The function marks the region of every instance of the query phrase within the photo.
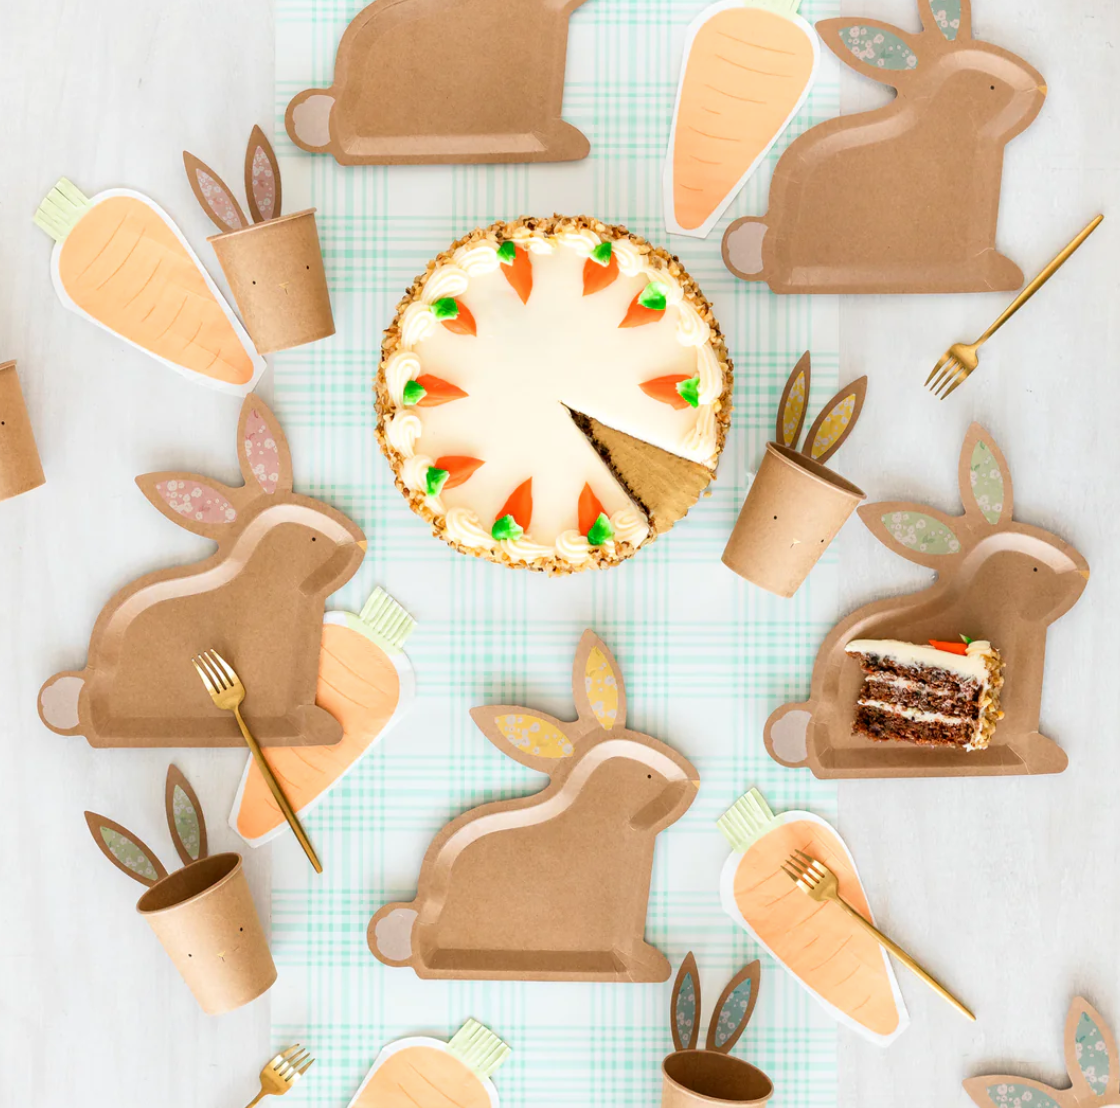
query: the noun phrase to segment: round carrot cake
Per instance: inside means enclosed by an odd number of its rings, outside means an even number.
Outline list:
[[[665,531],[685,514],[713,477],[729,423],[732,369],[711,305],[677,259],[624,229],[591,219],[554,217],[501,222],[472,232],[434,259],[404,297],[385,336],[377,380],[378,440],[412,509],[456,550],[508,565],[562,573],[616,564]]]

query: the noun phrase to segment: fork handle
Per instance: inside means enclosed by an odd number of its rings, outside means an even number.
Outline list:
[[[843,909],[881,944],[921,979],[971,1021],[975,1021],[975,1015],[960,1001],[932,976],[921,967],[913,958],[894,942],[882,933],[861,914],[844,900],[837,896],[836,901]]]
[[[265,1096],[270,1095],[262,1086],[261,1090],[245,1108],[253,1108],[263,1100]]]
[[[978,347],[983,344],[1014,316],[1065,263],[1072,255],[1097,228],[1103,220],[1103,215],[1098,215],[1048,264],[1038,276],[1033,279],[975,344]]]
[[[264,756],[260,745],[250,732],[242,717],[239,707],[234,707],[234,713],[239,727],[257,765],[273,796],[316,872],[322,874],[322,866],[297,816],[283,792]]]

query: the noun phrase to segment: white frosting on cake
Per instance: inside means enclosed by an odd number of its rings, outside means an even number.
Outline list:
[[[385,414],[385,439],[405,459],[400,479],[413,492],[426,493],[426,469],[431,460],[458,454],[485,462],[465,482],[426,502],[437,515],[445,513],[445,535],[468,549],[499,549],[514,561],[531,564],[554,556],[574,566],[588,563],[592,547],[576,528],[580,492],[589,483],[613,526],[615,541],[637,547],[649,537],[648,522],[571,418],[569,409],[685,458],[714,467],[718,449],[718,413],[726,374],[712,343],[712,330],[660,257],[643,251],[628,237],[611,241],[620,276],[610,285],[584,298],[582,268],[602,238],[589,228],[573,226],[550,236],[523,226],[511,233],[515,242],[531,254],[533,290],[525,305],[507,280],[497,252],[501,242],[489,236],[460,247],[428,275],[418,301],[402,312],[399,348],[384,363],[385,384],[391,406]],[[488,532],[512,491],[532,477],[533,513],[526,535],[496,543]],[[434,375],[465,391],[467,396],[438,406],[402,407],[406,383],[422,374]],[[670,374],[698,379],[698,407],[675,408],[645,394],[641,384]],[[653,281],[665,295],[667,306],[660,319],[637,327],[619,328],[633,299]],[[477,335],[459,334],[439,324],[429,305],[447,295],[460,299],[476,320]]]
[[[944,670],[963,678],[985,683],[989,680],[986,659],[991,652],[990,642],[976,641],[968,645],[967,654],[961,655],[938,649],[932,646],[908,643],[897,640],[855,640],[844,646],[848,654],[869,654],[887,658],[902,666],[916,667],[931,666]]]

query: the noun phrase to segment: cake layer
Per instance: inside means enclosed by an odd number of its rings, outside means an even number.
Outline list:
[[[980,686],[963,690],[959,695],[943,688],[932,687],[918,681],[901,679],[889,674],[884,675],[872,672],[867,675],[861,698],[926,712],[939,713],[976,720],[979,716]]]
[[[969,748],[976,735],[976,724],[965,721],[953,721],[942,718],[916,720],[861,704],[857,708],[853,732],[875,741],[900,741],[921,745]]]

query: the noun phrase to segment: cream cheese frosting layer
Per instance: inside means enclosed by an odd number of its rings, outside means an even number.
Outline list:
[[[616,543],[635,548],[648,539],[649,522],[571,418],[571,410],[684,458],[715,468],[725,431],[729,365],[709,310],[675,260],[615,227],[554,219],[497,226],[464,242],[430,268],[388,334],[379,387],[381,430],[400,482],[439,521],[449,542],[521,565],[553,561],[576,567],[617,555]],[[532,518],[520,536],[491,532],[515,489],[531,479]],[[593,544],[579,528],[579,498],[587,486],[610,524],[606,539]],[[478,461],[468,477],[433,491],[427,478],[443,458]],[[585,296],[585,271],[605,256],[606,283]],[[532,274],[529,294],[510,275],[510,244],[517,248],[517,267]],[[457,394],[439,404],[415,396],[435,378],[441,391]],[[639,311],[639,325],[619,326],[652,289],[654,308]],[[461,311],[445,326],[439,312]]]

